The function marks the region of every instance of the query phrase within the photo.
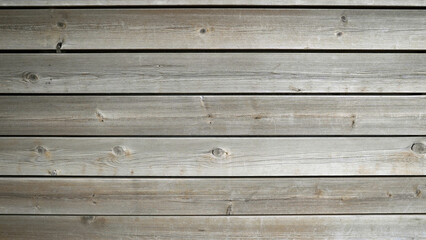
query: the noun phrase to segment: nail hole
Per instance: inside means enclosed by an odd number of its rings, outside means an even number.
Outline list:
[[[206,29],[202,28],[200,31],[201,34],[205,34],[206,33]]]
[[[337,37],[340,37],[344,34],[341,32],[337,32],[336,36],[337,34]]]

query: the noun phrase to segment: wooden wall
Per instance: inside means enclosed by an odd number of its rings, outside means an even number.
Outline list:
[[[0,239],[351,239],[426,239],[426,0],[95,0],[0,0]]]

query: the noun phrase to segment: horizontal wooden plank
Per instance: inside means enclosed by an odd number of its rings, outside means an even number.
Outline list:
[[[192,5],[201,6],[221,6],[225,5],[230,6],[406,6],[426,6],[426,2],[423,0],[284,0],[286,1],[280,0],[125,0],[71,0],[18,0],[0,0],[0,6],[10,7],[47,6],[168,6],[188,6]]]
[[[426,54],[364,53],[360,54],[352,53],[128,53],[94,54],[0,54],[0,79],[1,83],[0,93],[197,93],[313,93],[318,92],[385,93],[426,92],[424,80],[426,76]]]
[[[295,96],[212,96],[207,96],[0,96],[0,135],[118,135],[122,136],[157,135],[278,135],[426,135],[426,96]]]
[[[2,178],[0,182],[0,214],[47,214],[142,215],[236,215],[259,214],[347,214],[370,213],[425,213],[426,207],[426,177],[397,177],[333,178],[71,178]]]
[[[28,9],[9,10],[2,10],[0,17],[0,49],[104,49],[389,49],[426,49],[426,19],[422,10],[344,9]]]
[[[426,138],[385,138],[381,137],[367,138],[206,138],[43,138],[17,138],[0,138],[0,175],[66,175],[95,176],[309,176],[348,175],[426,175],[426,152],[422,150],[426,143]]]
[[[5,239],[88,239],[161,239],[305,239],[398,239],[402,240],[426,238],[424,228],[426,221],[426,215],[393,215],[361,216],[286,216],[198,217],[194,216],[174,217],[118,216],[0,216],[0,238]]]

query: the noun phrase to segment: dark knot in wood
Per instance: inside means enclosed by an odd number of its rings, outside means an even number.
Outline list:
[[[45,154],[47,150],[45,147],[41,146],[37,146],[35,149],[36,152],[41,155]]]
[[[35,83],[39,78],[37,74],[29,72],[24,72],[22,76],[23,80],[26,82]]]
[[[228,154],[224,149],[220,148],[214,148],[211,152],[213,156],[217,157],[218,158],[222,158],[226,156]]]
[[[426,152],[426,148],[425,144],[421,143],[415,143],[411,146],[411,150],[416,153],[421,154],[425,154]]]
[[[126,152],[126,151],[125,147],[121,146],[115,146],[112,148],[112,152],[113,150],[114,155],[119,156],[124,156]]]

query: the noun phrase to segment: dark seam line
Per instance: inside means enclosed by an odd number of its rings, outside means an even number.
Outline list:
[[[320,179],[318,178],[334,179],[343,178],[341,179],[356,178],[360,179],[371,178],[375,178],[379,179],[386,178],[425,178],[426,180],[426,175],[327,175],[323,176],[319,175],[315,176],[96,176],[90,175],[86,176],[82,175],[66,176],[62,176],[54,175],[56,176],[46,175],[0,175],[0,182],[4,178],[42,178],[40,179],[49,178],[57,180],[60,179],[83,179],[87,178],[94,179],[115,179],[113,180],[122,179],[122,180],[129,179],[137,179],[141,180],[148,179],[169,179],[167,180],[184,179],[194,180],[203,179],[208,179],[212,180],[217,179],[278,179],[291,179],[295,178],[300,179]]]
[[[425,10],[426,6],[417,6],[413,5],[409,6],[403,5],[395,5],[391,6],[387,5],[338,5],[300,5],[296,4],[288,5],[233,5],[234,4],[212,5],[205,4],[203,5],[172,5],[174,4],[166,5],[126,5],[122,4],[112,5],[82,5],[66,6],[57,4],[59,5],[49,5],[27,6],[0,6],[0,11],[2,10],[43,9],[67,10],[78,9],[115,9],[119,10],[124,9],[195,9],[235,9],[239,10],[244,9],[256,9],[260,10],[265,9],[313,9],[328,9],[369,10]]]
[[[68,135],[64,134],[60,135],[27,135],[23,134],[21,135],[0,135],[0,137],[8,138],[17,137],[25,138],[26,137],[40,137],[53,138],[61,137],[80,138],[107,138],[111,137],[118,138],[116,137],[129,138],[216,138],[220,137],[227,138],[328,138],[332,137],[347,138],[360,138],[358,137],[367,138],[381,137],[379,138],[389,137],[387,138],[394,137],[400,138],[407,137],[426,137],[426,135]]]
[[[37,135],[30,135],[26,134],[18,135],[6,135],[2,134],[0,137],[5,138],[24,138],[28,137],[47,138],[59,138],[57,137],[66,138],[220,138],[218,137],[225,138],[328,138],[332,137],[341,138],[385,138],[383,137],[389,138],[393,137],[397,138],[418,137],[426,137],[426,135],[135,135],[85,135],[68,135],[64,134],[54,135],[45,135],[41,134]]]
[[[201,96],[230,97],[228,96],[239,97],[249,96],[253,97],[260,96],[258,97],[267,96],[275,97],[284,96],[290,96],[299,97],[303,96],[307,97],[312,96],[355,96],[364,97],[373,96],[377,97],[386,96],[398,96],[402,97],[407,96],[421,96],[426,95],[426,92],[367,92],[369,93],[355,92],[344,93],[342,92],[303,92],[299,93],[283,92],[272,93],[258,92],[230,92],[218,93],[204,92],[172,93],[128,93],[123,93],[0,93],[0,96],[7,97],[31,96],[38,97],[42,96],[49,97],[70,97],[74,96],[97,97],[101,96],[108,97],[133,97],[149,96],[156,97],[182,97],[189,96],[187,97]]]
[[[6,217],[7,216],[17,216],[46,217],[79,217],[88,216],[111,217],[154,217],[158,218],[165,217],[223,217],[263,217],[261,216],[270,217],[305,217],[314,216],[312,217],[321,216],[371,216],[389,216],[393,215],[398,216],[410,215],[417,216],[425,215],[426,213],[400,213],[395,213],[332,213],[310,214],[233,214],[229,215],[223,214],[203,214],[197,215],[191,214],[173,215],[167,214],[163,215],[129,214],[9,214],[0,214],[0,216]]]
[[[260,48],[254,49],[188,49],[142,49],[144,48],[136,49],[61,49],[61,53],[57,53],[56,47],[51,49],[0,49],[0,54],[5,53],[27,54],[32,53],[41,53],[62,54],[66,53],[70,54],[87,53],[354,53],[358,54],[365,53],[378,53],[382,54],[387,53],[426,53],[426,50],[422,49],[402,49],[398,50],[384,49],[264,49]]]

